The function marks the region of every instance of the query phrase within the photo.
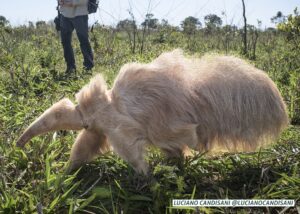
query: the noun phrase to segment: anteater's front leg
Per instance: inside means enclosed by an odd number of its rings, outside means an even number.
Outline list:
[[[94,159],[97,155],[102,154],[110,150],[110,145],[108,144],[106,136],[101,132],[99,132],[88,130],[82,130],[77,137],[75,142],[73,146],[72,146],[70,158],[70,164],[68,170],[69,171],[71,171],[78,168],[84,164],[89,162]]]

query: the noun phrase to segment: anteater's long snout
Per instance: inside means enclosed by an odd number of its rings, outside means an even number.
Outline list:
[[[29,141],[34,137],[51,131],[62,130],[79,130],[83,128],[82,123],[82,119],[80,113],[76,109],[74,104],[70,100],[65,98],[61,100],[53,105],[48,109],[29,126],[20,137],[17,141],[17,146],[22,147]]]

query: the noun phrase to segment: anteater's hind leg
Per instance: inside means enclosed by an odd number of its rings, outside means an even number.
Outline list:
[[[191,149],[186,145],[183,145],[182,148],[178,148],[178,149],[171,150],[167,148],[161,149],[168,159],[169,158],[184,157],[189,157],[193,156]]]

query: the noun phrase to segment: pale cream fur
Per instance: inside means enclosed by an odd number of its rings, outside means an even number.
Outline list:
[[[178,156],[189,148],[200,151],[209,151],[215,148],[231,151],[246,150],[254,150],[259,146],[272,141],[288,123],[288,119],[284,102],[276,86],[266,73],[256,68],[242,60],[231,56],[206,56],[199,59],[195,58],[185,58],[179,49],[161,55],[149,64],[131,63],[123,66],[118,75],[111,90],[108,90],[106,84],[101,75],[95,76],[76,96],[84,119],[88,124],[88,129],[82,131],[72,149],[71,160],[76,160],[76,166],[88,161],[99,153],[92,152],[102,150],[101,154],[109,149],[108,141],[114,151],[131,164],[137,172],[148,173],[147,164],[144,159],[145,146],[153,145],[161,149],[167,154],[173,156]],[[86,150],[82,156],[80,150]]]

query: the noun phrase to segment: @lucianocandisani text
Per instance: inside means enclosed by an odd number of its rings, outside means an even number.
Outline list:
[[[232,200],[226,199],[207,199],[203,200],[191,199],[173,199],[172,202],[173,207],[291,207],[295,206],[295,201],[293,200],[279,199],[273,199],[269,200],[265,199],[256,199],[258,200],[252,199],[236,199]]]

